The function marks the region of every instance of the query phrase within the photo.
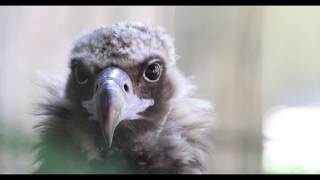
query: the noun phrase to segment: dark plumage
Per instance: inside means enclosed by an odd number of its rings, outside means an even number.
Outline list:
[[[191,98],[192,85],[182,76],[176,66],[174,47],[169,36],[159,29],[139,24],[129,23],[127,24],[117,24],[110,27],[103,27],[82,36],[75,43],[70,56],[70,65],[71,71],[65,86],[49,87],[52,96],[48,102],[41,105],[41,114],[47,118],[36,127],[40,129],[41,140],[38,146],[38,161],[40,165],[35,173],[202,173],[206,171],[205,162],[209,142],[207,136],[212,117],[210,103],[199,99]],[[121,75],[109,81],[115,72]],[[100,91],[100,85],[106,88]],[[127,105],[122,105],[122,100]],[[107,81],[110,85],[104,85]],[[120,109],[123,113],[119,115]],[[110,92],[114,93],[110,97]],[[115,129],[113,134],[113,124]]]

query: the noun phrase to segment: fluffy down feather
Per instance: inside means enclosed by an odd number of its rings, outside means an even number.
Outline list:
[[[92,68],[93,64],[105,67],[112,62],[120,65],[129,64],[137,64],[151,53],[157,54],[165,59],[167,68],[166,75],[173,88],[166,93],[172,93],[164,99],[165,103],[162,103],[160,108],[164,111],[159,124],[151,125],[143,121],[128,128],[119,129],[119,134],[125,131],[128,135],[114,139],[120,145],[110,149],[106,149],[98,125],[89,120],[90,113],[80,106],[77,100],[78,96],[74,95],[77,90],[71,84],[71,76],[63,78],[68,81],[45,85],[51,95],[47,102],[40,104],[39,114],[47,117],[36,126],[40,133],[41,140],[37,146],[39,167],[34,173],[202,173],[206,172],[206,159],[210,146],[208,138],[208,130],[212,127],[213,111],[210,102],[193,97],[194,87],[180,72],[175,64],[176,58],[171,39],[161,30],[134,23],[127,24],[116,24],[110,28],[102,27],[92,33],[85,34],[76,42],[71,54],[70,59],[81,58],[86,60],[86,65]]]

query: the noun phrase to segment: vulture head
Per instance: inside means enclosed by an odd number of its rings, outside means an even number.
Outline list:
[[[176,65],[176,56],[171,38],[161,29],[134,23],[122,23],[107,27],[102,27],[83,35],[75,42],[70,54],[70,73],[65,85],[61,87],[48,87],[64,93],[56,93],[48,102],[41,104],[41,114],[47,117],[37,126],[41,131],[38,147],[38,157],[39,167],[35,173],[194,173],[202,173],[206,171],[206,157],[209,145],[208,130],[211,124],[212,110],[210,103],[192,97],[193,86],[180,72]]]

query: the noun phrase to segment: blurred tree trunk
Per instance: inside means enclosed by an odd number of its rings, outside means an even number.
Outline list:
[[[194,80],[198,86],[203,88],[201,94],[215,103],[217,118],[215,132],[212,133],[215,142],[214,146],[213,155],[209,163],[210,167],[210,173],[260,173],[262,165],[262,136],[260,92],[260,45],[261,9],[256,7],[178,7],[176,11],[176,38],[178,54],[182,57],[178,62],[187,74],[198,74]]]

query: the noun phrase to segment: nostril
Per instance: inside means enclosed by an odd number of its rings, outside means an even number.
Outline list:
[[[124,84],[124,90],[128,93],[129,92],[129,88],[127,84]]]

